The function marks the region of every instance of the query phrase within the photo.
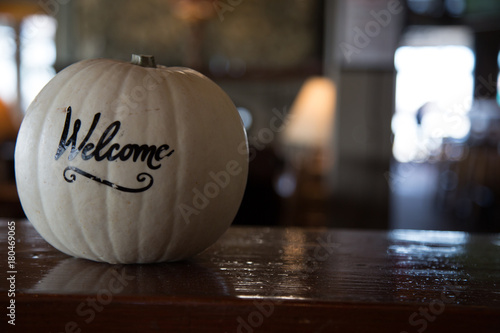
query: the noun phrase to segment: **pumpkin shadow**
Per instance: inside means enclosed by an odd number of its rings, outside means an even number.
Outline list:
[[[208,262],[185,261],[170,263],[119,265],[114,265],[75,258],[69,258],[62,261],[47,274],[33,289],[36,293],[53,294],[96,294],[109,292],[113,294],[128,295],[186,296],[207,297],[222,297],[234,294],[234,289],[225,277]]]

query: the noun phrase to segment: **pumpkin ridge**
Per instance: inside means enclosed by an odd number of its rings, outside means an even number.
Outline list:
[[[65,82],[64,85],[65,87],[70,86],[70,83],[75,82],[81,82],[81,77],[87,79],[87,74],[93,70],[93,67],[100,66],[99,62],[94,62],[91,60],[84,61],[74,64],[63,69],[59,74],[65,75],[69,75],[69,81]],[[72,90],[78,89],[80,85],[76,84],[69,93],[76,93]],[[71,73],[72,74],[68,74],[68,72]],[[55,78],[57,78],[57,74],[56,76]],[[66,107],[70,105],[66,105]]]
[[[37,173],[37,184],[36,188],[39,196],[42,208],[43,216],[48,228],[43,229],[50,232],[52,241],[57,244],[53,244],[62,251],[70,255],[75,255],[75,252],[68,247],[64,245],[60,238],[60,232],[54,232],[54,229],[64,229],[60,226],[62,228],[57,228],[58,223],[57,223],[56,219],[49,217],[47,213],[51,210],[47,208],[47,200],[50,200],[50,196],[48,197],[43,195],[42,191],[42,187],[40,186],[39,182],[44,179],[40,173],[42,169],[39,166],[39,161],[43,161],[43,157],[37,156],[36,160],[36,165],[33,166]],[[48,128],[45,124],[47,120],[46,118],[41,122],[37,122],[42,130],[32,131],[32,133],[39,133],[36,142],[40,142]],[[49,110],[53,108],[55,103],[52,99]],[[41,149],[37,151],[39,155],[43,153]]]
[[[194,80],[199,86],[198,87],[199,93],[195,101],[193,102],[194,106],[199,106],[205,98],[211,98],[211,94],[213,87],[208,82],[210,81],[199,81],[195,79],[202,73],[197,74],[188,69],[182,68],[178,70],[183,72],[183,86],[187,89]],[[195,113],[195,116],[199,123],[195,124],[201,128],[201,132],[208,136],[211,136],[215,134],[209,123],[206,120],[206,115],[212,111],[212,105],[208,105],[201,109],[190,109],[191,112]],[[188,247],[192,249],[194,244],[196,244],[198,239],[204,238],[207,233],[199,229],[193,233],[189,241]],[[206,146],[209,138],[199,137],[197,142],[192,144],[205,146],[203,150],[206,152],[216,147]],[[199,183],[200,191],[204,191],[203,186],[210,180],[202,177],[207,177],[206,173],[200,174]],[[205,213],[195,222],[189,222],[192,223],[208,224],[210,219],[207,219]],[[215,172],[220,170],[214,170],[212,165],[207,171]],[[185,183],[184,178],[181,183]],[[210,209],[210,207],[206,207],[205,209]],[[217,101],[218,104],[221,101]]]
[[[84,72],[84,74],[89,75],[89,73],[94,73],[94,71],[98,70],[97,80],[88,79],[88,81],[94,81],[90,89],[86,92],[85,97],[81,100],[82,105],[86,105],[86,101],[87,101],[94,95],[92,91],[98,89],[99,86],[97,82],[108,79],[107,72],[110,71],[120,64],[121,63],[115,63],[110,66],[103,66],[103,63],[98,62],[94,62],[91,66],[86,68],[78,72]],[[87,234],[84,229],[84,224],[78,223],[81,234],[85,241],[84,243],[89,251],[96,259],[103,260],[104,258],[104,253],[99,253],[98,249],[91,245],[96,242],[91,241],[92,236]],[[74,200],[75,191],[70,191],[71,195],[71,201],[73,205],[73,211],[76,211],[75,206],[75,202],[78,200]],[[108,228],[105,228],[107,232],[107,236],[109,243],[113,245],[110,238],[109,233],[109,223],[105,223]],[[107,195],[103,201],[103,206],[107,208]],[[112,245],[113,253],[116,258],[116,253],[114,248]],[[106,209],[108,215],[110,210]],[[103,71],[100,67],[105,67]],[[100,245],[97,242],[96,246]]]
[[[67,251],[71,253],[63,244],[51,228],[53,227],[47,215],[47,210],[45,209],[44,198],[42,194],[42,187],[39,183],[42,178],[40,176],[39,160],[38,156],[31,165],[31,170],[36,170],[34,176],[29,178],[35,178],[34,187],[32,190],[37,192],[40,199],[41,205],[40,209],[33,212],[36,216],[37,213],[44,215],[41,219],[45,225],[33,223],[35,219],[30,213],[25,211],[26,215],[39,234],[49,239],[51,244],[56,247],[61,249],[61,251]],[[18,143],[25,136],[33,138],[33,142],[40,142],[43,135],[43,131],[45,130],[45,118],[41,121],[32,121],[31,119],[37,116],[37,113],[33,116],[29,107],[24,116],[24,119],[18,135]],[[15,164],[17,169],[21,163],[20,157],[16,156]],[[16,143],[16,155],[21,154],[25,156],[26,152],[18,153],[19,146]],[[21,195],[23,185],[18,186],[18,191]],[[20,196],[22,203],[27,200]],[[32,150],[30,149],[28,154],[32,155]],[[16,181],[18,181],[17,170],[16,171]],[[31,129],[31,126],[35,127],[35,131]],[[37,136],[33,133],[38,133],[38,136]],[[38,155],[42,152],[38,151]],[[50,235],[45,235],[46,232]],[[27,131],[27,134],[23,134]]]
[[[175,85],[177,92],[183,93],[172,94],[173,104],[176,108],[185,109],[187,104],[189,107],[184,112],[190,113],[191,121],[196,120],[195,128],[198,127],[202,128],[202,133],[211,133],[212,129],[209,126],[202,118],[205,110],[199,108],[204,106],[200,96],[207,97],[204,90],[206,82],[202,82],[195,80],[197,86],[191,86],[193,83],[192,73],[181,67],[176,67],[174,73],[178,73],[183,75],[176,75],[177,80],[175,83],[169,82],[169,84]],[[179,163],[176,170],[185,170],[191,161],[190,156],[197,149],[191,145],[205,145],[208,138],[199,138],[194,142],[191,136],[187,137],[190,132],[185,130],[185,125],[182,124],[184,116],[175,114],[176,124],[176,128],[184,128],[184,130],[176,132],[176,140],[184,145],[189,144],[186,148],[191,149],[185,152],[183,158],[179,158]],[[175,178],[176,182],[176,193],[183,193],[187,189],[179,187],[183,184],[189,184],[189,189],[188,193],[194,193],[191,191],[194,187],[203,186],[205,178],[198,179],[191,183],[185,179],[193,176],[184,172],[178,172]],[[172,228],[171,235],[184,233],[184,229],[194,228],[188,224],[197,223],[204,224],[204,215],[199,219],[184,221],[177,213]],[[170,241],[168,244],[168,253],[175,252],[178,260],[183,258],[190,254],[183,250],[179,250],[179,243]],[[181,246],[184,248],[192,248],[191,244],[196,243],[196,239],[200,238],[200,233],[206,234],[202,230],[198,230],[191,235]],[[175,209],[179,208],[182,203],[178,200],[184,200],[182,204],[192,204],[189,202],[184,202],[186,197],[175,195]],[[197,98],[186,100],[184,94],[188,94],[194,90],[199,94]]]
[[[135,237],[135,240],[130,242],[130,244],[134,244],[137,248],[135,258],[127,258],[129,262],[129,260],[140,261],[143,254],[139,243],[139,239],[142,239],[141,226],[144,228],[146,226],[142,223],[138,223],[139,217],[143,215],[144,205],[142,204],[144,201],[144,196],[139,196],[141,202],[140,207],[141,207],[134,217],[130,216],[128,217],[130,226],[129,229],[129,234],[125,237],[130,237],[132,233]],[[131,77],[136,76],[132,74],[139,72],[146,72],[143,67],[137,67],[137,65],[126,64],[130,66],[129,67],[127,73],[121,82],[122,82],[121,90],[118,96],[120,96],[123,94],[130,95],[130,91],[124,93],[124,89],[131,90],[136,86],[133,83],[131,84],[128,83]],[[123,258],[118,258],[115,248],[113,247],[116,256],[120,262],[123,262]],[[146,134],[151,132],[146,129]],[[137,196],[134,196],[134,199],[137,200]],[[148,102],[149,100],[147,97],[146,99]],[[133,129],[136,129],[135,125]],[[108,166],[108,170],[109,168],[110,162]]]
[[[114,224],[116,220],[111,218],[112,211],[110,210],[109,203],[111,201],[109,197],[111,193],[111,189],[106,188],[103,202],[101,204],[105,207],[106,215],[106,221],[104,221],[105,227],[104,229],[106,233],[107,242],[111,248],[111,254],[107,254],[108,258],[107,260],[110,261],[121,261],[120,254],[117,250],[116,246],[116,242],[112,235],[115,234],[112,229],[117,227]],[[115,68],[123,67],[127,63],[121,62],[116,62],[118,63],[113,63],[109,66],[105,68],[103,73],[100,78],[104,79],[109,80],[108,73],[111,73],[111,78],[113,78],[113,73],[115,73]],[[111,163],[106,163],[106,170],[105,174],[108,178],[113,179],[113,177],[110,173],[110,169]],[[116,96],[121,96],[125,81],[128,76],[121,80],[122,83],[120,93]],[[116,113],[112,112],[115,110],[111,110],[110,114],[114,116],[110,121],[112,122],[116,121]],[[105,254],[103,253],[98,256],[100,260],[106,261]],[[114,104],[111,103],[109,107],[110,107]],[[111,260],[109,258],[114,258]]]
[[[140,240],[148,239],[143,235],[147,233],[149,226],[144,223],[139,223],[134,225],[135,233],[136,237],[134,241],[130,243],[137,245],[137,256],[136,261],[140,262],[144,261],[144,258],[148,256],[147,249],[145,242]],[[140,202],[139,206],[140,208],[135,218],[137,220],[139,220],[139,217],[143,216],[145,207],[144,202],[145,196],[140,196]],[[149,142],[149,137],[153,131],[149,131],[150,124],[148,120],[145,127],[140,129],[148,133],[146,142]],[[151,103],[150,98],[146,98],[147,103],[146,105],[146,109],[149,109]],[[147,73],[147,70],[144,70],[144,73]],[[158,186],[158,184],[155,185]]]
[[[113,228],[117,228],[115,219],[111,218],[112,211],[111,211],[108,203],[110,201],[109,197],[111,193],[112,189],[106,189],[105,192],[106,193],[102,204],[106,207],[106,219],[105,223],[106,227],[106,235],[112,251],[110,257],[114,258],[115,261],[122,262],[121,253],[117,252],[117,247],[116,240],[111,236],[118,233],[113,232]],[[122,82],[119,92],[116,96],[121,97],[125,88],[127,79],[130,75],[131,70],[129,70],[123,78],[118,81]],[[109,73],[115,73],[115,67],[125,67],[126,63],[119,62],[112,65],[109,69]],[[106,170],[105,174],[113,179],[112,175],[110,175],[110,167],[113,163],[107,163]],[[116,118],[117,114],[112,110],[111,114],[114,116],[112,120],[113,122],[117,120]],[[113,104],[111,102],[110,108]]]
[[[176,111],[177,109],[175,105],[173,96],[175,96],[174,90],[171,85],[171,81],[176,78],[168,71],[161,71],[160,74],[166,85],[157,87],[159,88],[155,95],[162,100],[161,105],[167,105],[171,106],[162,112],[166,113],[160,117],[162,121],[173,121],[176,126],[164,130],[168,131],[170,137],[169,146],[178,147],[178,131],[179,125],[177,121]],[[172,237],[176,223],[173,219],[174,215],[168,210],[166,214],[161,216],[162,219],[167,220],[172,219],[172,223],[167,223],[163,236],[164,242],[168,245],[157,251],[153,257],[148,253],[140,253],[140,257],[142,261],[152,262],[165,261],[164,258],[169,252],[169,247],[172,243]],[[170,171],[176,170],[175,174],[171,175],[170,180],[173,180],[175,183],[172,187],[176,193],[180,193],[177,187],[178,173],[178,167],[172,167],[171,163],[179,159],[169,160],[169,165],[166,169]],[[142,234],[148,234],[148,224],[142,224],[139,233],[139,239],[147,239]],[[148,99],[148,108],[152,108],[155,106],[151,102],[154,98]],[[175,201],[174,205],[168,204],[172,207],[176,208],[178,195],[174,195]],[[154,131],[148,131],[148,142],[151,135],[154,139]],[[160,200],[165,200],[169,193],[160,193],[164,197]],[[138,242],[139,246],[143,251],[147,249],[147,246],[143,246]],[[141,204],[141,211],[140,216],[142,216],[145,206]],[[150,121],[145,127],[150,128]],[[164,169],[158,172],[166,172]],[[142,203],[145,198],[141,198]],[[156,69],[147,69],[149,71]]]
[[[148,246],[143,246],[148,244],[145,240],[142,244],[140,240],[147,239],[142,236],[149,233],[151,227],[141,221],[141,217],[147,216],[147,211],[145,214],[146,205],[143,204],[146,197],[141,195],[132,197],[135,204],[140,199],[139,208],[131,215],[127,216],[128,228],[128,232],[126,236],[130,241],[130,245],[134,247],[133,251],[129,247],[126,252],[120,251],[116,251],[116,244],[112,243],[116,258],[121,262],[142,262],[146,256],[148,262],[153,261],[149,257],[151,254],[147,252]],[[126,62],[125,64],[128,68],[121,80],[121,87],[118,96],[126,95],[131,97],[131,92],[137,85],[136,79],[138,76],[142,78],[148,73],[149,68],[139,67]],[[154,131],[149,130],[149,122],[146,122],[145,125],[138,126],[138,123],[133,126],[132,130],[138,130],[143,131],[146,135],[146,139],[144,143],[149,143],[150,136],[154,135]],[[150,92],[148,92],[146,98],[140,103],[147,103],[145,109],[147,110],[150,105]],[[131,115],[122,114],[122,119],[125,119]],[[132,259],[128,253],[136,253]],[[131,108],[131,111],[136,110],[139,106]],[[115,224],[116,229],[121,227]],[[115,117],[120,114],[114,113]],[[114,231],[113,234],[120,234]],[[118,258],[119,255],[125,257]],[[109,171],[110,164],[107,166]],[[108,222],[108,227],[111,225]]]
[[[175,183],[173,187],[175,190],[174,194],[175,202],[173,206],[172,204],[173,209],[178,209],[179,205],[180,205],[179,200],[181,196],[176,194],[183,193],[183,192],[179,185],[184,183],[184,178],[179,182],[179,174],[183,177],[184,173],[178,170],[185,170],[185,159],[182,154],[175,160],[177,161],[175,169],[176,173],[173,178]],[[179,82],[172,83],[173,79],[175,78],[179,81],[183,80],[183,76],[179,77],[175,76],[170,72],[167,72],[164,76],[169,96],[166,97],[172,106],[172,110],[177,110],[178,108],[179,100],[177,95],[174,91],[172,85],[177,84]],[[175,233],[176,226],[180,223],[185,223],[185,221],[178,221],[176,217],[179,215],[170,213],[172,215],[173,223],[170,223],[167,237],[167,246],[164,252],[163,257],[170,253],[172,246],[176,246],[175,242],[172,241],[172,237]],[[183,133],[178,128],[183,128],[176,111],[170,111],[170,115],[172,115],[175,126],[175,134],[172,136],[175,140],[174,145],[179,147],[179,143],[184,141],[180,137]]]

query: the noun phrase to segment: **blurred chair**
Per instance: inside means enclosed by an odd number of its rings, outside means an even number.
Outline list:
[[[466,143],[466,152],[461,159],[446,163],[440,179],[441,188],[438,198],[443,207],[454,216],[457,229],[480,232],[500,232],[500,109],[495,100],[476,101],[470,114],[471,122],[471,132]],[[451,147],[458,144],[450,143]]]

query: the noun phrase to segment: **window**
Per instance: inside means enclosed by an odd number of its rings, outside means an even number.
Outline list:
[[[439,45],[424,45],[421,39],[417,45],[409,45],[398,48],[395,55],[395,66],[397,71],[396,86],[396,111],[392,121],[392,129],[394,134],[393,155],[398,162],[424,162],[439,156],[444,139],[457,140],[464,140],[468,135],[470,128],[470,122],[467,116],[472,104],[473,96],[473,82],[474,54],[470,48],[466,45],[430,43]],[[425,38],[436,38],[436,34],[426,32]]]
[[[45,15],[32,15],[25,18],[21,23],[18,31],[9,25],[0,23],[0,48],[2,52],[0,55],[0,97],[9,104],[15,104],[18,100],[21,110],[24,112],[38,93],[49,80],[55,75],[55,71],[53,67],[56,57],[55,38],[56,24],[56,20],[52,17]],[[19,38],[20,64],[16,64],[16,37]],[[18,78],[20,83],[19,88],[20,97],[17,90]],[[19,65],[20,79],[17,75],[17,66]]]

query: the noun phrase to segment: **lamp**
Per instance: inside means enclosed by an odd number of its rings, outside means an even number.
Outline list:
[[[325,177],[327,172],[331,167],[332,156],[330,147],[333,141],[333,133],[336,98],[336,88],[333,81],[324,77],[311,77],[304,83],[291,108],[281,139],[285,163],[285,167],[276,184],[276,190],[284,199],[284,213],[286,224],[299,225],[320,226],[326,224],[326,214],[328,191],[325,185]]]
[[[175,14],[184,21],[188,22],[205,21],[211,18],[215,13],[213,2],[212,0],[171,0],[174,11]]]
[[[202,50],[204,25],[215,13],[214,0],[171,0],[171,4],[174,12],[177,16],[187,24],[190,30],[190,34],[186,49],[186,66],[196,69],[200,69],[202,65]]]
[[[332,140],[335,111],[336,95],[336,88],[333,81],[324,77],[311,77],[303,85],[291,108],[288,120],[282,138],[282,143],[285,150],[300,151],[302,155],[309,155],[317,153],[324,156],[328,152],[328,148]]]

